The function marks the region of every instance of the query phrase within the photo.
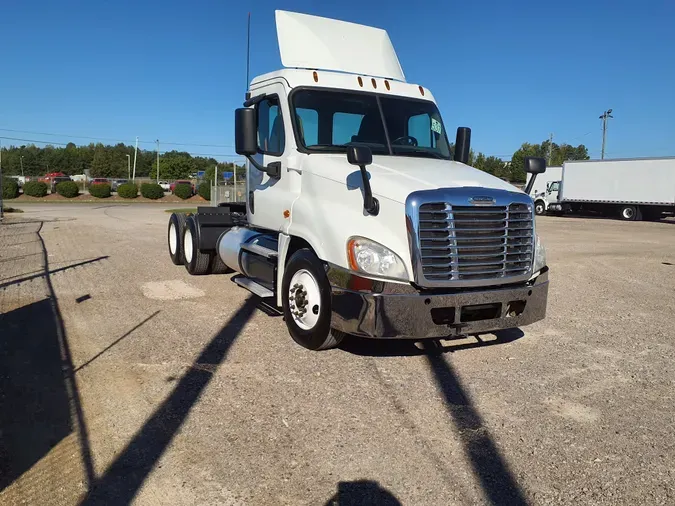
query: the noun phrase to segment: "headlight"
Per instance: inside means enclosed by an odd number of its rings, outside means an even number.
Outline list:
[[[538,272],[546,266],[546,253],[545,248],[538,235],[537,234],[536,239],[534,258],[533,272]]]
[[[379,243],[360,237],[352,237],[347,244],[347,250],[350,267],[354,270],[380,277],[408,280],[408,274],[405,266],[401,258],[394,252]]]

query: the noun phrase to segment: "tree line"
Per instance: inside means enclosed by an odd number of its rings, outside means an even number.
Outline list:
[[[468,164],[483,171],[509,181],[521,183],[526,181],[526,173],[524,169],[524,157],[540,157],[547,160],[547,166],[561,166],[565,161],[576,160],[586,160],[590,158],[586,146],[582,144],[575,147],[565,143],[559,145],[546,140],[538,144],[523,143],[519,149],[515,151],[509,163],[496,156],[488,156],[480,152],[476,154],[471,148]],[[451,151],[454,155],[454,144],[451,144]]]
[[[134,147],[119,143],[113,146],[99,143],[79,146],[69,142],[65,147],[56,147],[49,145],[41,148],[34,145],[2,147],[2,167],[4,175],[22,175],[22,168],[24,176],[37,176],[52,172],[61,172],[70,176],[83,173],[88,169],[90,177],[127,178],[129,173],[129,164],[133,172],[134,156]],[[185,179],[199,171],[205,171],[212,179],[214,169],[217,165],[220,172],[233,172],[233,163],[220,163],[214,157],[194,156],[186,152],[170,151],[160,154],[160,179]],[[157,151],[139,149],[136,158],[136,176],[157,179]],[[237,177],[243,177],[245,170],[243,166],[237,166]]]
[[[32,145],[12,146],[2,149],[2,163],[3,173],[7,175],[22,175],[21,165],[23,162],[23,173],[27,176],[36,176],[51,172],[62,172],[67,175],[81,174],[88,170],[91,177],[126,178],[128,174],[128,154],[133,168],[134,147],[120,143],[113,146],[93,143],[85,146],[77,146],[73,143],[69,143],[64,147],[56,147],[49,145],[42,148]],[[524,167],[524,157],[535,156],[548,159],[550,149],[550,166],[558,166],[567,160],[589,160],[588,149],[582,144],[575,147],[568,144],[556,144],[546,140],[539,144],[524,143],[513,155],[510,162],[506,162],[500,158],[470,151],[469,165],[506,180],[514,182],[524,182],[526,178]],[[222,163],[211,157],[194,156],[186,152],[171,151],[160,154],[160,179],[185,179],[199,171],[206,171],[206,179],[212,179],[214,169],[217,165],[219,172],[233,172],[233,163]],[[156,151],[139,149],[136,161],[136,176],[157,179],[157,158]],[[243,166],[236,166],[237,178],[243,179],[245,171]]]

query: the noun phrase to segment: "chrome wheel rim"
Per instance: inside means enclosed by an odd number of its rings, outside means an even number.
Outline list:
[[[294,321],[302,330],[310,330],[314,328],[318,321],[321,311],[321,299],[319,285],[312,273],[305,269],[301,269],[292,276],[288,293],[289,308]]]
[[[169,234],[169,242],[170,254],[175,255],[177,248],[177,235],[176,228],[174,223],[170,223]]]
[[[631,219],[634,215],[634,212],[632,208],[624,208],[623,211],[623,217],[627,219]]]
[[[191,262],[193,255],[193,245],[191,232],[189,228],[185,230],[184,243],[184,252],[186,261],[189,263]]]

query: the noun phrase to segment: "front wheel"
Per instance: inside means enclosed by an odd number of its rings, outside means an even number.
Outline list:
[[[641,220],[641,216],[639,208],[637,206],[629,205],[623,205],[620,209],[620,216],[622,220],[631,221]]]
[[[544,203],[540,201],[539,201],[535,203],[535,207],[534,207],[536,216],[537,215],[544,215],[546,211],[546,208]]]
[[[310,249],[301,249],[293,254],[287,263],[281,287],[282,293],[282,302],[286,325],[293,340],[300,345],[311,350],[323,350],[337,347],[342,340],[345,334],[330,328],[331,312],[331,290],[328,280],[321,262]]]

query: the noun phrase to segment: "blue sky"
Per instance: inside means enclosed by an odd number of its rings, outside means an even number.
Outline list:
[[[245,40],[247,12],[252,11],[251,76],[280,68],[274,21],[274,8],[332,17],[383,28],[389,32],[408,80],[432,89],[449,132],[460,126],[471,126],[474,149],[507,158],[524,142],[541,142],[553,131],[555,142],[586,143],[593,158],[600,156],[602,112],[609,107],[615,111],[608,130],[607,157],[675,156],[675,2],[663,0],[624,1],[570,0],[566,2],[516,1],[419,2],[395,0],[290,1],[178,0],[93,1],[9,0],[3,3],[0,25],[2,73],[0,77],[0,130],[0,136],[82,144],[90,140],[69,135],[133,142],[138,135],[144,148],[153,149],[154,139],[187,145],[163,145],[161,149],[178,148],[194,153],[213,154],[221,160],[233,159],[233,109],[241,104],[245,88]],[[11,132],[6,129],[59,134],[55,136]],[[3,145],[24,143],[2,139]]]

